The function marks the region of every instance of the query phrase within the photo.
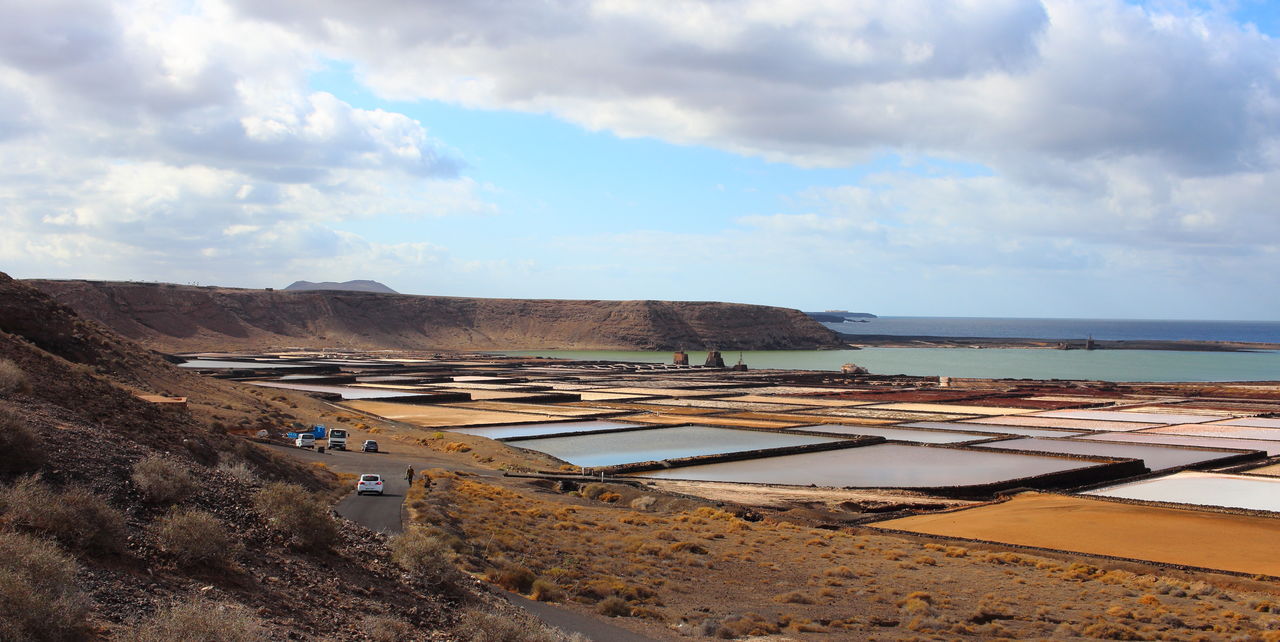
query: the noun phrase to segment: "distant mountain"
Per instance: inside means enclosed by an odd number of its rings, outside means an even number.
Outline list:
[[[373,292],[378,293],[399,294],[396,291],[381,283],[370,280],[353,280],[341,283],[333,282],[325,282],[317,283],[306,281],[296,281],[284,289],[290,291],[311,291],[315,290]]]

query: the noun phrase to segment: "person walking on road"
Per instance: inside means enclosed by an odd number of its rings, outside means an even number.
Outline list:
[[[415,471],[412,466],[409,466],[405,472],[404,476],[409,486],[411,486],[414,480]]]

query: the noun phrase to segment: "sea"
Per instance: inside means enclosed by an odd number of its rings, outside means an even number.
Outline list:
[[[1110,319],[1061,319],[887,316],[835,323],[822,323],[827,327],[840,333],[904,336],[921,336],[1081,340],[1091,337],[1098,340],[1167,340],[1226,341],[1280,343],[1280,321],[1219,321]]]
[[[987,378],[1097,380],[1124,382],[1169,382],[1280,381],[1280,351],[1216,352],[1149,350],[1068,350],[1008,348],[868,348],[853,350],[723,351],[722,356],[729,365],[741,360],[751,369],[790,369],[839,371],[845,362],[863,366],[874,374]],[[957,337],[1056,339],[1152,340],[1242,341],[1280,344],[1280,322],[979,318],[929,317],[880,317],[860,323],[823,324],[837,331],[850,334],[911,335]],[[539,350],[503,352],[515,356],[540,356],[572,359],[671,363],[672,352]],[[691,364],[704,363],[705,352],[688,352]]]

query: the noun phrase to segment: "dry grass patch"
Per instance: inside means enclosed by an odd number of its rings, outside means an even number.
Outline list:
[[[9,395],[16,392],[29,393],[31,388],[27,375],[19,366],[9,359],[0,359],[0,395]]]
[[[60,490],[53,489],[36,476],[27,476],[20,479],[12,486],[0,491],[0,513],[9,524],[19,529],[45,534],[74,549],[92,552],[118,552],[123,550],[125,524],[123,514],[109,504],[107,500],[82,486],[73,486]]]
[[[240,544],[217,518],[208,512],[191,509],[177,509],[172,511],[151,526],[150,532],[159,549],[169,555],[181,566],[205,566],[218,567],[227,566],[239,552]]]
[[[75,580],[77,566],[74,560],[53,543],[22,534],[0,532],[0,639],[8,641],[29,640],[39,642],[57,642],[80,639],[83,635],[90,601],[80,592]]]
[[[305,548],[327,548],[336,540],[338,532],[336,524],[330,515],[326,506],[299,486],[277,481],[256,492],[253,499],[256,511],[265,519],[268,527],[286,537],[292,544]]]
[[[163,456],[150,456],[135,462],[130,479],[143,495],[144,499],[150,503],[163,504],[178,503],[188,498],[196,489],[195,479],[183,464]]]
[[[126,638],[132,642],[172,642],[176,640],[200,640],[204,642],[258,642],[268,639],[258,620],[246,608],[234,604],[209,602],[199,598],[178,604],[157,613]]]
[[[41,467],[45,459],[43,449],[38,436],[25,419],[15,412],[5,409],[0,409],[0,473],[9,474],[34,471]]]

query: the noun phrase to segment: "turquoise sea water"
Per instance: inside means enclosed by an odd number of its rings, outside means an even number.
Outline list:
[[[843,363],[855,363],[875,374],[935,375],[982,378],[1080,379],[1116,381],[1280,381],[1280,352],[1203,352],[1124,350],[1066,351],[1041,349],[889,348],[865,348],[860,350],[746,351],[722,353],[726,363],[732,365],[740,356],[750,369],[793,369],[839,371]],[[671,363],[672,352],[606,351],[554,351],[508,351],[501,354],[516,356],[541,356],[580,360],[600,360]],[[704,363],[706,352],[688,352],[691,365]]]

